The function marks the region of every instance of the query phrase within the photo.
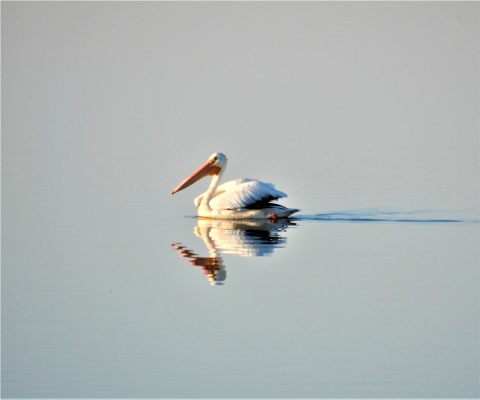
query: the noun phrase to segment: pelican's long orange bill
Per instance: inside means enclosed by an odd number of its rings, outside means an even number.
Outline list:
[[[204,177],[209,176],[215,175],[219,173],[221,168],[219,166],[215,166],[211,160],[209,160],[199,168],[178,185],[172,192],[172,195],[179,191],[183,190]]]

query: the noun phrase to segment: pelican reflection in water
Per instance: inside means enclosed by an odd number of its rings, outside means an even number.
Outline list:
[[[296,225],[290,220],[244,220],[240,221],[222,220],[198,219],[198,223],[194,230],[195,235],[203,239],[209,253],[209,257],[201,257],[178,242],[172,243],[173,249],[177,251],[182,258],[187,258],[192,266],[199,266],[212,285],[222,285],[226,278],[226,272],[222,254],[229,254],[246,257],[257,257],[271,255],[275,249],[286,245],[286,238],[283,234],[289,226]]]

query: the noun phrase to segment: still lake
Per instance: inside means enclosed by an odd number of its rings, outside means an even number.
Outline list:
[[[2,398],[479,398],[479,65],[479,2],[34,2],[2,1],[2,157]],[[198,221],[192,200],[206,189],[206,179],[171,197],[171,191],[214,152],[223,152],[230,162],[224,179],[253,178],[272,183],[290,196],[281,205],[302,210],[290,220],[259,224]]]
[[[288,221],[253,223],[208,222],[180,215],[181,204],[168,215],[157,204],[127,205],[120,201],[102,202],[77,201],[72,204],[33,204],[26,196],[17,203],[16,213],[4,214],[2,285],[2,396],[39,398],[106,397],[311,397],[474,397],[478,392],[478,223],[459,221],[424,212],[410,215],[369,211],[318,215],[301,215]]]

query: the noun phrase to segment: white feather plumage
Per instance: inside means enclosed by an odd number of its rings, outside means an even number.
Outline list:
[[[227,164],[227,157],[221,153],[213,153],[205,163],[177,186],[172,192],[173,194],[188,187],[199,180],[207,176],[213,177],[208,190],[193,201],[198,208],[198,216],[202,218],[229,220],[269,219],[274,220],[288,217],[299,210],[286,207],[269,202],[287,196],[283,192],[276,190],[272,184],[249,179],[237,179],[219,185]]]
[[[265,198],[270,198],[275,199],[287,197],[288,196],[284,193],[275,189],[273,184],[244,178],[227,182],[219,186],[209,203],[211,208],[214,210],[231,209],[229,210],[241,209]],[[194,204],[198,207],[205,193],[204,193],[194,199]]]

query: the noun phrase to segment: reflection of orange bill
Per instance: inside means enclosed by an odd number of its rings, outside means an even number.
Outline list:
[[[225,281],[226,277],[226,272],[221,263],[221,259],[214,257],[198,257],[193,251],[189,250],[182,246],[178,243],[172,243],[173,249],[177,251],[182,258],[188,258],[191,265],[201,267],[203,274],[205,274],[210,282],[213,284],[222,284],[221,282]]]

